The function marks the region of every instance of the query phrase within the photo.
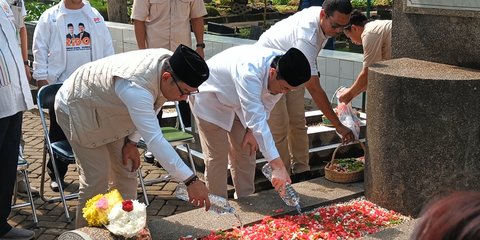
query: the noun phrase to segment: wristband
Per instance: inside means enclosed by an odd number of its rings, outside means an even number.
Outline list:
[[[129,136],[125,137],[124,145],[128,144],[132,144],[136,146],[137,144],[137,142],[135,142],[129,139],[128,137]]]
[[[29,60],[25,60],[27,61],[24,61],[24,65],[25,65],[29,66]]]
[[[206,47],[205,43],[197,43],[196,46],[198,48],[205,48]]]
[[[184,182],[184,183],[187,187],[192,184],[197,180],[199,179],[198,176],[194,175],[195,176],[191,177]]]

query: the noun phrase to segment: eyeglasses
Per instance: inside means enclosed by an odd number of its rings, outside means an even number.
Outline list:
[[[177,87],[181,95],[181,96],[188,95],[192,95],[200,92],[199,91],[198,89],[194,91],[190,92],[183,92],[181,88],[180,87],[177,82],[178,82],[173,75],[174,74],[171,74],[173,81]]]
[[[332,17],[328,15],[327,14],[327,19],[329,19],[329,22],[332,29],[337,29],[342,28],[342,29],[350,26],[350,24],[342,25],[335,23],[332,22]]]

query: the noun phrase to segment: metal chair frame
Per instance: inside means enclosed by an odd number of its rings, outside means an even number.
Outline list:
[[[56,162],[58,157],[63,159],[66,163],[71,164],[75,163],[75,159],[73,155],[73,152],[67,140],[52,143],[49,137],[49,131],[47,123],[45,111],[53,107],[56,93],[63,84],[52,84],[44,86],[38,91],[37,98],[37,104],[39,111],[42,125],[44,132],[44,143],[40,187],[40,197],[45,201],[51,203],[61,201],[63,204],[66,218],[69,223],[71,221],[70,214],[68,210],[67,200],[78,198],[78,193],[76,193],[65,195],[64,189],[61,183],[58,184],[60,197],[47,198],[45,195],[45,176],[46,170],[47,152],[50,157],[56,179],[60,179]],[[56,121],[56,119],[50,119],[50,121]]]
[[[19,160],[17,166],[17,171],[18,171],[22,172],[24,180],[26,184],[27,189],[28,202],[24,203],[20,203],[16,204],[17,198],[18,180],[16,183],[14,189],[14,194],[11,208],[14,209],[22,207],[30,206],[32,211],[35,226],[38,222],[38,218],[36,212],[34,201],[31,188],[30,182],[28,176],[28,165],[29,165],[27,161],[22,158],[24,157],[19,156]]]

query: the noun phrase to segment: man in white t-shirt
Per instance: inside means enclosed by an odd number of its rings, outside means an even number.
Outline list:
[[[275,24],[261,36],[256,45],[272,48],[285,51],[292,47],[298,48],[306,55],[311,67],[311,78],[305,85],[317,106],[332,123],[335,127],[337,132],[342,136],[342,143],[354,141],[354,136],[350,129],[344,126],[333,111],[327,96],[320,85],[319,74],[316,64],[317,56],[329,38],[341,32],[349,23],[352,6],[349,0],[326,0],[321,7],[313,6],[303,10]],[[307,179],[310,172],[308,147],[309,148],[304,106],[304,87],[298,90],[290,92],[283,96],[272,111],[269,120],[269,124],[281,157],[288,170],[292,169],[293,173],[298,174],[305,173]]]
[[[391,55],[392,47],[391,49],[392,21],[390,20],[377,20],[369,22],[366,16],[361,11],[355,10],[352,14],[350,20],[350,25],[344,29],[345,35],[351,39],[353,43],[363,46],[364,56],[363,67],[353,85],[342,93],[340,97],[340,101],[345,103],[349,102],[358,95],[367,90],[368,76],[368,67],[377,62],[391,59]]]
[[[40,18],[35,29],[32,48],[34,57],[34,61],[33,65],[34,69],[33,76],[37,81],[38,87],[49,84],[57,83],[61,83],[83,64],[114,54],[112,40],[109,32],[101,14],[86,1],[78,0],[62,0],[60,3],[50,8],[43,13]],[[59,183],[63,184],[64,177],[67,171],[68,165],[60,161],[56,162],[59,178],[58,180],[53,171],[52,160],[47,164],[51,181],[50,187],[55,191],[59,191]],[[49,134],[50,140],[54,142],[62,140],[66,140],[65,136],[60,127],[56,124],[51,124]],[[49,113],[51,118],[55,118],[55,112],[50,108]],[[84,33],[81,39],[79,35],[85,31],[89,32],[88,39]]]

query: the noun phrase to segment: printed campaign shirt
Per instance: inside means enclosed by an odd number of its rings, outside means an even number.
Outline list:
[[[92,37],[88,31],[89,27],[89,21],[87,17],[82,13],[81,9],[77,10],[70,10],[66,9],[67,13],[65,16],[65,27],[66,31],[65,42],[66,51],[67,55],[66,68],[65,72],[60,76],[59,80],[62,82],[67,78],[79,67],[84,64],[92,61],[91,42],[91,37]]]

